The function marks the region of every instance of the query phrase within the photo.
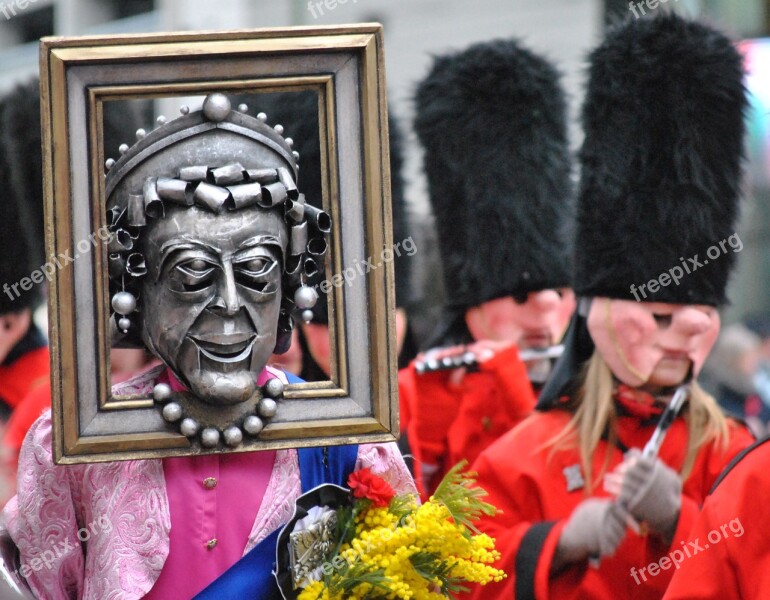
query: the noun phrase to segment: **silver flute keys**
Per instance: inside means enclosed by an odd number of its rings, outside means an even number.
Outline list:
[[[440,348],[426,352],[424,359],[415,361],[415,368],[417,373],[421,374],[438,371],[454,369],[464,367],[474,367],[477,363],[477,357],[473,352],[465,350],[460,350],[457,354],[448,356],[438,359],[431,356],[441,350]],[[545,348],[538,348],[524,349],[519,351],[519,356],[522,361],[526,363],[559,358],[563,353],[564,349],[564,345],[555,345]]]

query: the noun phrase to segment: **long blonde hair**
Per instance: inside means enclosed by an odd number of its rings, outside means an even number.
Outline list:
[[[611,452],[606,452],[604,464],[594,478],[592,471],[592,457],[605,433],[609,447],[617,446],[616,420],[617,416],[613,396],[614,382],[610,369],[598,351],[594,352],[583,371],[583,383],[576,397],[566,406],[574,412],[569,424],[545,445],[555,452],[566,447],[578,447],[585,480],[587,493],[591,493],[594,484],[601,481],[608,468]],[[690,387],[689,403],[685,407],[682,414],[688,425],[687,450],[681,473],[683,481],[690,475],[698,452],[704,444],[713,442],[726,451],[729,436],[726,418],[714,399],[694,381]]]

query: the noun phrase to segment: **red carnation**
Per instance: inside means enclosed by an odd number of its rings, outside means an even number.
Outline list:
[[[369,468],[365,468],[351,473],[348,479],[348,486],[352,490],[354,498],[366,498],[372,500],[375,507],[384,507],[388,505],[391,499],[395,496],[395,492],[392,488],[386,481],[372,473]]]

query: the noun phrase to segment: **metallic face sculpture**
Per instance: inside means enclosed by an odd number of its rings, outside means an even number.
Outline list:
[[[282,273],[289,229],[277,213],[256,207],[218,214],[194,208],[175,208],[149,227],[144,242],[144,254],[149,269],[141,292],[145,305],[153,308],[144,315],[143,337],[149,349],[164,361],[198,398],[214,403],[230,404],[245,401],[255,393],[258,376],[276,345],[276,332],[282,297]]]
[[[716,340],[720,327],[720,318],[717,309],[710,306],[649,303],[603,298],[593,298],[588,317],[588,328],[597,349],[614,374],[621,382],[634,387],[645,387],[651,390],[680,385],[690,373],[697,375]]]
[[[469,309],[466,313],[466,322],[470,332],[476,340],[511,341],[517,344],[520,349],[531,348],[544,348],[554,344],[560,340],[575,307],[574,293],[568,287],[557,290],[543,290],[527,294],[526,298],[516,299],[509,297],[498,298]]]
[[[263,114],[251,118],[244,110],[232,111],[229,100],[222,94],[210,94],[198,113],[182,109],[182,116],[148,133],[140,130],[136,144],[107,166],[108,221],[112,234],[108,258],[115,334],[120,345],[143,345],[163,361],[187,391],[176,390],[161,380],[152,391],[164,419],[204,447],[213,448],[222,442],[236,448],[246,434],[257,437],[264,426],[263,420],[275,416],[284,386],[279,379],[267,377],[263,370],[271,354],[286,352],[292,334],[292,312],[299,310],[306,319],[318,295],[306,282],[322,268],[331,222],[324,212],[306,204],[296,185],[299,154],[292,150],[293,140],[283,137],[283,126],[269,127]]]

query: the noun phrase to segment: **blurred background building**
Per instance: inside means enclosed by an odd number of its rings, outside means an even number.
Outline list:
[[[418,149],[410,127],[413,109],[411,100],[416,82],[426,74],[432,55],[497,37],[516,36],[561,65],[573,112],[572,143],[576,149],[581,141],[577,117],[587,51],[600,40],[605,25],[619,19],[634,18],[627,0],[216,0],[0,0],[0,93],[37,74],[38,38],[48,35],[99,34],[337,24],[376,21],[385,26],[387,74],[391,111],[398,119],[407,144],[405,172],[411,216],[418,248],[414,261],[415,285],[422,300],[417,311],[419,332],[427,332],[432,323],[430,309],[440,293],[440,276],[430,265],[437,261]],[[770,143],[770,118],[770,43],[761,40],[770,33],[770,0],[646,0],[638,4],[651,13],[650,5],[704,18],[741,40],[752,70],[749,82],[753,95],[754,113],[751,117],[749,150],[751,161],[743,223],[738,233],[743,243],[738,274],[733,280],[730,296],[734,302],[725,312],[726,321],[735,321],[748,314],[770,312]],[[491,143],[495,132],[489,132]]]

